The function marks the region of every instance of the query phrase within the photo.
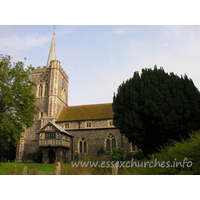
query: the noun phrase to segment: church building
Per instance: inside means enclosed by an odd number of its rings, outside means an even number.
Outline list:
[[[32,127],[25,130],[17,147],[16,158],[16,162],[22,162],[22,160],[38,150],[41,149],[42,153],[42,163],[53,163],[60,160],[62,155],[63,160],[67,162],[74,160],[75,154],[78,155],[78,159],[81,160],[85,159],[85,156],[89,156],[93,157],[97,156],[97,152],[100,147],[104,147],[108,156],[111,152],[112,148],[123,147],[125,152],[133,152],[137,151],[137,146],[130,144],[127,139],[113,124],[113,118],[112,103],[75,106],[68,106],[68,90],[69,78],[61,66],[60,62],[56,60],[55,43],[55,29],[51,43],[47,66],[34,68],[29,78],[37,85],[33,88],[33,92],[36,98],[35,104],[39,107],[39,112],[34,117],[34,123]]]

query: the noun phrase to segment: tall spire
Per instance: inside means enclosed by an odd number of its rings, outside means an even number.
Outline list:
[[[50,63],[52,60],[56,60],[55,44],[55,26],[54,28],[53,35],[50,49],[47,63],[47,67],[51,66],[50,65]]]

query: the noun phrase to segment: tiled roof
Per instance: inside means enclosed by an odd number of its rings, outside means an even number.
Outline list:
[[[72,136],[71,134],[66,131],[64,130],[66,129],[64,129],[60,126],[59,125],[52,122],[49,122],[40,129],[36,132],[37,134],[43,131],[47,126],[52,125],[61,132],[67,134],[67,135]]]
[[[110,103],[106,104],[98,104],[88,105],[74,106],[64,107],[59,115],[56,120],[56,122],[67,121],[74,121],[89,120],[93,120],[108,119],[112,119],[113,117],[112,104]]]
[[[32,147],[32,148],[29,149],[28,153],[33,153],[37,150],[36,149]]]
[[[54,126],[55,127],[61,132],[65,133],[69,135],[72,135],[70,134],[66,131],[64,130],[66,129],[64,129],[60,126],[57,124],[51,122]]]

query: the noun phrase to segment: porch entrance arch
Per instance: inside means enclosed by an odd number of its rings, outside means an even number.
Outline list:
[[[55,157],[56,159],[55,152],[53,149],[50,149],[48,153],[49,163],[50,164],[56,163],[55,162]]]

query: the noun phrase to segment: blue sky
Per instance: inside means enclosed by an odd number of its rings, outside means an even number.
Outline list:
[[[112,103],[113,94],[122,82],[132,77],[133,73],[138,70],[140,73],[142,68],[152,68],[156,65],[164,68],[166,72],[173,72],[179,75],[187,74],[194,82],[198,89],[200,89],[200,81],[199,77],[200,67],[200,26],[137,26],[133,25],[127,26],[123,25],[119,26],[100,25],[92,26],[87,25],[65,26],[56,25],[56,59],[60,61],[62,67],[69,77],[69,105],[82,105],[87,104]],[[32,25],[28,26],[22,25],[8,26],[0,25],[0,53],[13,56],[13,61],[23,60],[26,56],[26,65],[32,64],[34,67],[46,65],[53,31],[53,26],[38,26]]]
[[[196,86],[200,89],[199,73],[199,66],[200,30],[199,26],[60,26],[56,25],[56,51],[57,57],[69,77],[69,105],[94,104],[112,102],[113,93],[117,91],[118,86],[125,80],[131,77],[134,71],[141,71],[142,68],[151,68],[155,65],[164,67],[165,71],[169,72],[173,71],[179,75],[186,73],[194,82]],[[8,0],[1,2],[0,23],[0,53],[11,55],[14,61],[21,60],[25,57],[27,58],[26,64],[32,64],[34,67],[46,65],[53,31],[53,24],[59,24],[78,25],[82,24],[91,25],[96,24],[100,25],[137,24],[151,25],[162,24],[169,25],[199,24],[199,1],[195,0],[187,1],[178,1],[170,0],[166,1],[152,0],[153,1],[143,0],[138,1],[130,0],[116,1],[100,0],[102,1],[86,0],[62,1],[58,0],[55,2],[36,0],[34,2],[18,0],[19,1]],[[134,187],[139,191],[136,195],[138,198],[142,191],[138,185],[147,183],[148,187],[144,188],[150,191],[152,189],[147,179],[144,180],[139,177],[133,177],[137,180],[130,185],[130,190]],[[159,187],[160,195],[163,195],[163,185],[169,187],[169,180],[165,180],[156,179],[151,185]],[[87,189],[89,185],[96,189],[99,181],[95,178],[95,184],[90,185],[94,180],[87,182],[86,187],[80,186],[83,192]],[[185,187],[184,181],[180,181],[175,177],[170,177],[170,184],[172,183],[171,179],[175,178],[174,183],[181,189]],[[70,191],[76,192],[77,187],[72,187],[77,183],[77,179],[69,177],[71,183]],[[193,188],[191,193],[187,185],[187,192],[182,195],[190,197],[196,195]],[[113,190],[118,186],[116,181],[111,184],[109,179],[106,186],[114,185]],[[17,26],[21,25],[49,24],[51,26]],[[51,182],[42,180],[41,188],[45,185],[50,186]],[[14,195],[19,189],[16,185],[15,181],[12,181],[15,190]],[[119,198],[121,194],[117,192],[115,196]],[[28,183],[26,190],[30,188],[31,183]],[[198,185],[190,184],[192,188]],[[129,194],[123,194],[127,199]],[[16,24],[16,26],[2,26]],[[8,181],[7,176],[3,182]]]

